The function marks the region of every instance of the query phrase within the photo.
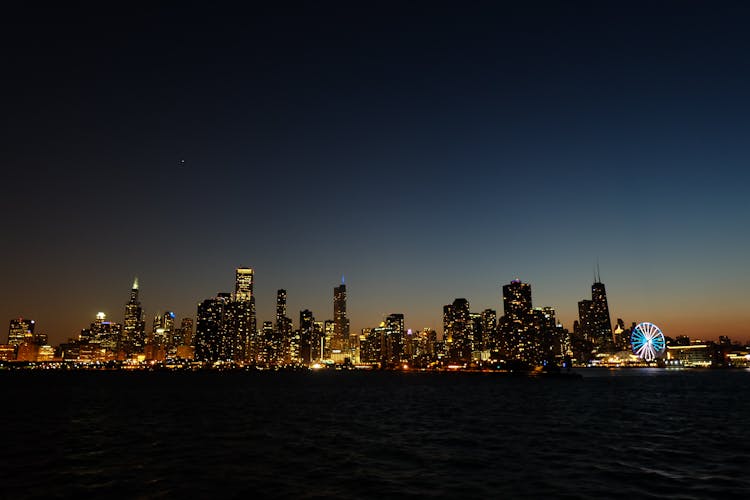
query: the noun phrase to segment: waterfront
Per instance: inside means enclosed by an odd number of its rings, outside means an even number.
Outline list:
[[[430,497],[641,497],[698,498],[743,495],[750,487],[748,451],[743,443],[750,404],[742,392],[750,380],[748,371],[674,371],[648,370],[583,370],[584,380],[556,380],[494,374],[454,373],[285,373],[7,372],[1,377],[7,403],[3,412],[6,465],[0,472],[5,496],[17,498],[121,495],[133,497],[212,496],[219,493],[231,496],[327,498]]]

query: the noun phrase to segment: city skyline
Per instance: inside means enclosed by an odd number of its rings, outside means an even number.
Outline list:
[[[275,289],[272,305],[268,300],[261,300],[264,309],[255,308],[257,295],[254,290],[256,268],[243,266],[235,268],[237,273],[234,282],[229,278],[227,286],[216,291],[214,295],[228,297],[241,297],[245,300],[253,300],[253,323],[257,323],[256,329],[260,332],[263,322],[271,321],[276,325],[280,312],[279,294],[283,292],[284,301],[281,311],[291,318],[293,328],[300,328],[295,320],[302,311],[312,312],[318,319],[336,323],[336,312],[339,289],[343,287],[343,302],[344,320],[347,328],[351,321],[346,314],[346,309],[351,306],[343,280],[334,287],[333,301],[330,296],[330,285],[327,297],[318,297],[312,301],[301,299],[292,302],[301,306],[289,306],[288,289]],[[92,312],[90,316],[80,318],[80,324],[74,325],[68,334],[61,335],[59,330],[45,326],[34,314],[17,314],[9,319],[32,321],[33,326],[40,324],[38,332],[50,337],[50,343],[57,344],[78,336],[87,323],[103,312],[109,321],[122,322],[128,331],[128,324],[136,321],[126,319],[131,307],[136,307],[141,321],[142,335],[151,328],[151,320],[165,314],[175,315],[179,318],[195,320],[202,304],[211,293],[206,292],[204,297],[196,301],[192,308],[183,309],[168,306],[152,309],[143,306],[139,300],[142,279],[134,277],[129,300],[110,308],[89,308]],[[387,316],[397,313],[405,317],[406,328],[416,331],[427,329],[435,330],[439,335],[443,334],[444,311],[437,305],[429,316],[431,322],[417,323],[409,312],[408,304],[383,312],[372,318],[357,318],[350,328],[352,334],[359,334],[362,330],[374,327],[386,320]],[[622,319],[627,324],[648,321],[660,324],[666,335],[672,337],[685,336],[705,340],[718,340],[722,335],[746,343],[749,338],[718,331],[713,335],[696,333],[688,329],[675,331],[662,322],[639,316],[625,316],[607,311],[609,330],[604,333],[604,337],[610,337],[618,319]],[[534,287],[533,297],[528,297],[535,308],[552,308],[555,312],[557,322],[572,331],[576,322],[583,318],[581,308],[583,303],[592,303],[583,293],[572,307],[575,311],[574,315],[566,319],[561,317],[559,305],[544,303],[538,299],[540,287]],[[480,302],[470,295],[458,295],[445,301],[467,299],[477,311],[492,309],[502,312],[504,308],[506,288],[517,282],[528,288],[532,283],[516,277],[497,286],[498,293],[497,302]],[[599,270],[595,270],[589,288],[591,294],[594,298],[596,289],[601,294],[605,293]],[[321,306],[316,308],[306,305],[313,302]],[[604,305],[606,310],[607,299],[605,294]],[[529,287],[527,293],[532,294]]]
[[[343,2],[227,8],[201,5],[131,7],[115,12],[72,6],[18,6],[5,12],[2,36],[8,57],[2,86],[8,132],[0,139],[7,188],[0,200],[7,244],[0,248],[0,318],[28,317],[55,342],[76,334],[101,311],[122,322],[123,289],[138,275],[147,323],[158,310],[194,318],[196,304],[215,293],[232,291],[226,270],[244,264],[256,269],[255,306],[259,321],[273,320],[276,289],[288,290],[288,316],[296,319],[302,309],[331,320],[330,288],[345,274],[352,333],[374,324],[393,312],[403,313],[409,326],[441,328],[441,307],[464,296],[476,311],[501,308],[501,286],[518,277],[534,286],[534,305],[552,306],[569,330],[582,300],[589,299],[596,261],[600,262],[612,320],[655,322],[670,336],[750,340],[750,282],[747,186],[750,176],[747,140],[750,111],[747,24],[750,8],[744,4],[664,1],[627,3],[543,2],[536,4],[417,2],[363,6]]]

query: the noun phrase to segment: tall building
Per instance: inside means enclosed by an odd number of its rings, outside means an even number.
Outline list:
[[[470,309],[468,300],[464,298],[456,298],[453,303],[443,307],[443,320],[444,332],[443,339],[446,345],[448,361],[452,363],[466,363],[471,361],[472,341],[473,327],[470,315]]]
[[[172,347],[175,331],[175,313],[171,311],[166,311],[162,314],[158,312],[154,317],[151,335],[149,339],[150,343],[161,348],[168,349]]]
[[[251,300],[253,297],[253,291],[254,273],[253,269],[245,267],[236,268],[235,289],[234,299],[240,301]]]
[[[579,314],[579,333],[587,340],[591,342],[599,351],[616,350],[616,340],[613,335],[611,319],[609,311],[605,285],[601,282],[597,271],[597,274],[591,288],[591,300],[583,300],[578,302]]]
[[[312,311],[306,309],[300,312],[299,333],[299,358],[301,363],[305,365],[309,365],[313,359],[313,347],[315,343],[314,335],[315,331],[315,322]]]
[[[485,309],[481,314],[481,325],[482,333],[481,337],[482,343],[482,350],[491,351],[498,351],[497,324],[497,314],[495,310],[491,309]]]
[[[103,349],[112,354],[118,350],[122,329],[121,325],[107,321],[105,312],[98,312],[93,323],[92,321],[89,328],[81,331],[80,339],[86,343],[90,344],[94,348]]]
[[[178,345],[189,346],[193,346],[194,323],[192,318],[183,318],[181,321],[179,331],[179,341]]]
[[[231,346],[232,359],[236,361],[256,361],[260,353],[260,348],[257,336],[257,330],[255,308],[255,298],[253,293],[254,275],[253,269],[245,267],[236,268],[235,281],[235,291],[232,298],[225,308],[225,325],[226,334],[231,337],[228,341]]]
[[[200,361],[211,362],[222,360],[231,360],[232,351],[226,333],[224,323],[225,309],[229,299],[228,294],[218,294],[217,297],[204,300],[198,305],[196,319],[196,330],[194,339],[195,345],[195,359]]]
[[[24,342],[31,342],[34,336],[35,321],[22,318],[10,319],[8,338],[8,344],[17,347]]]
[[[532,310],[531,284],[521,282],[518,278],[509,284],[502,287],[503,293],[503,302],[504,314],[501,318],[498,325],[500,349],[507,359],[530,365],[534,365],[540,362],[540,333],[536,327]]]
[[[334,339],[340,343],[340,348],[344,348],[349,338],[349,321],[346,315],[346,286],[342,276],[342,282],[340,286],[334,288]]]
[[[592,284],[592,330],[593,336],[600,345],[605,345],[613,342],[612,326],[605,287],[599,280],[597,276],[597,281]]]
[[[526,319],[531,312],[532,308],[531,289],[530,284],[521,282],[519,279],[514,279],[510,284],[502,286],[503,294],[504,315],[513,321]]]
[[[404,339],[405,335],[405,325],[404,314],[398,313],[392,313],[386,317],[385,322],[387,329],[386,335],[383,340],[384,356],[389,363],[399,364],[402,360]]]
[[[286,316],[287,312],[286,308],[287,302],[287,292],[283,289],[277,289],[275,334],[273,342],[275,346],[273,350],[274,354],[270,363],[279,365],[291,362],[292,356],[292,319]]]
[[[143,352],[146,340],[145,329],[145,323],[143,317],[143,311],[139,299],[139,288],[138,279],[136,276],[132,287],[129,300],[125,307],[122,338],[122,348],[127,355]]]

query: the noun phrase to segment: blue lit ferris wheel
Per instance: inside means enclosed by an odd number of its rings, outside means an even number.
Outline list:
[[[631,345],[634,354],[644,360],[650,362],[663,355],[666,350],[666,343],[665,338],[661,330],[654,324],[647,322],[642,322],[633,329],[631,336]]]

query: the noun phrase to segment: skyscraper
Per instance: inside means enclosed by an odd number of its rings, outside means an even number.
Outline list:
[[[342,282],[340,286],[334,288],[334,339],[341,344],[340,348],[344,348],[345,343],[347,343],[349,338],[349,321],[346,315],[346,287],[342,277]]]
[[[499,323],[500,341],[502,351],[508,359],[532,365],[540,362],[540,333],[535,325],[532,308],[531,284],[521,282],[518,278],[502,287],[504,314]]]
[[[121,345],[126,354],[131,355],[131,354],[143,352],[146,338],[145,333],[145,323],[143,319],[143,311],[139,299],[139,288],[138,279],[136,276],[132,287],[129,300],[125,307],[123,326],[122,341]]]
[[[521,320],[527,318],[531,312],[532,308],[531,289],[530,284],[521,282],[518,278],[507,284],[502,287],[503,295],[504,315],[511,320]]]
[[[26,341],[31,342],[34,335],[35,322],[36,321],[22,318],[10,319],[8,338],[8,344],[17,347],[22,343]]]
[[[292,337],[292,322],[290,318],[286,316],[287,292],[283,289],[277,290],[275,332],[273,342],[274,346],[273,351],[273,355],[270,362],[274,364],[282,364],[291,362],[292,356],[292,347],[291,343]]]
[[[612,327],[605,287],[597,275],[597,281],[592,284],[592,333],[595,340],[599,345],[604,346],[614,342],[612,331]]]
[[[228,294],[219,294],[214,298],[205,299],[197,307],[195,342],[195,360],[209,362],[231,359],[231,348],[229,344],[224,326],[225,309],[229,299]]]
[[[250,301],[253,297],[253,287],[254,273],[253,269],[245,267],[236,268],[235,290],[234,299],[238,301]]]
[[[400,313],[392,313],[386,317],[385,322],[386,329],[383,334],[382,343],[382,358],[388,365],[397,365],[401,363],[403,355],[403,348],[405,333],[405,326],[404,315]]]
[[[236,361],[257,361],[260,347],[257,337],[255,306],[255,298],[253,292],[254,273],[251,268],[241,267],[236,269],[235,282],[235,291],[232,298],[225,308],[224,325],[232,353],[231,358]]]
[[[446,345],[448,361],[452,363],[466,363],[471,361],[471,345],[472,323],[470,317],[470,308],[468,300],[464,298],[456,298],[453,303],[443,307],[443,320],[444,332],[443,339]]]
[[[306,309],[300,312],[299,335],[299,354],[300,362],[305,365],[309,365],[313,359],[312,357],[313,345],[315,341],[314,336],[315,323],[312,311]]]

